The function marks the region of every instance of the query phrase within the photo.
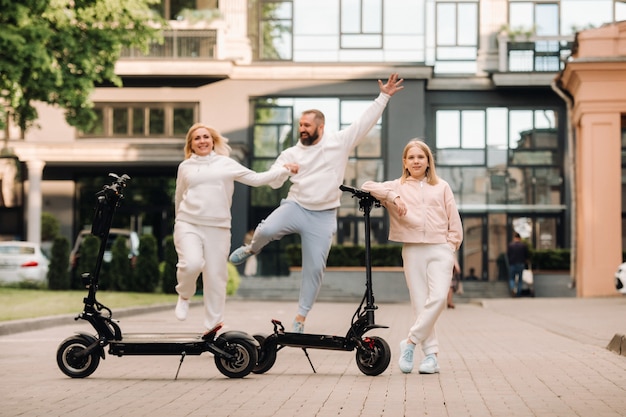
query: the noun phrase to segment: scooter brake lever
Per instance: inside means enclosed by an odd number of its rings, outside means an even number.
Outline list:
[[[276,333],[281,332],[279,333],[283,333],[285,332],[285,328],[281,321],[276,319],[272,319],[271,321],[274,327],[274,332]]]

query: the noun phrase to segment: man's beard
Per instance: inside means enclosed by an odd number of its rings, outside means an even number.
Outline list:
[[[304,134],[307,136],[303,136],[303,134],[300,135],[300,142],[305,146],[310,146],[319,138],[319,134],[316,130],[312,135],[308,135],[305,131]]]

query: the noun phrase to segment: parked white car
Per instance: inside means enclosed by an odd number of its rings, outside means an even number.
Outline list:
[[[0,243],[0,283],[32,282],[41,283],[45,283],[47,279],[47,275],[49,267],[49,260],[42,251],[40,245],[36,243],[20,241],[4,241]]]
[[[622,263],[618,268],[615,274],[615,282],[616,288],[620,293],[625,294],[626,294],[626,263]]]

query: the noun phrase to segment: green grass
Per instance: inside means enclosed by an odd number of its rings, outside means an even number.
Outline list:
[[[24,289],[0,287],[0,322],[5,321],[40,317],[56,315],[80,313],[83,308],[83,299],[87,294],[87,290],[63,291],[56,291],[32,289]],[[134,293],[98,291],[97,300],[113,310],[122,308],[163,304],[167,303],[176,304],[177,294]]]

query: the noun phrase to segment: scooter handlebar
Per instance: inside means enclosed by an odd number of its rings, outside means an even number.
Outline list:
[[[364,198],[371,197],[373,198],[369,192],[342,184],[342,185],[338,186],[341,191],[348,192],[352,193],[355,197],[360,198]]]

